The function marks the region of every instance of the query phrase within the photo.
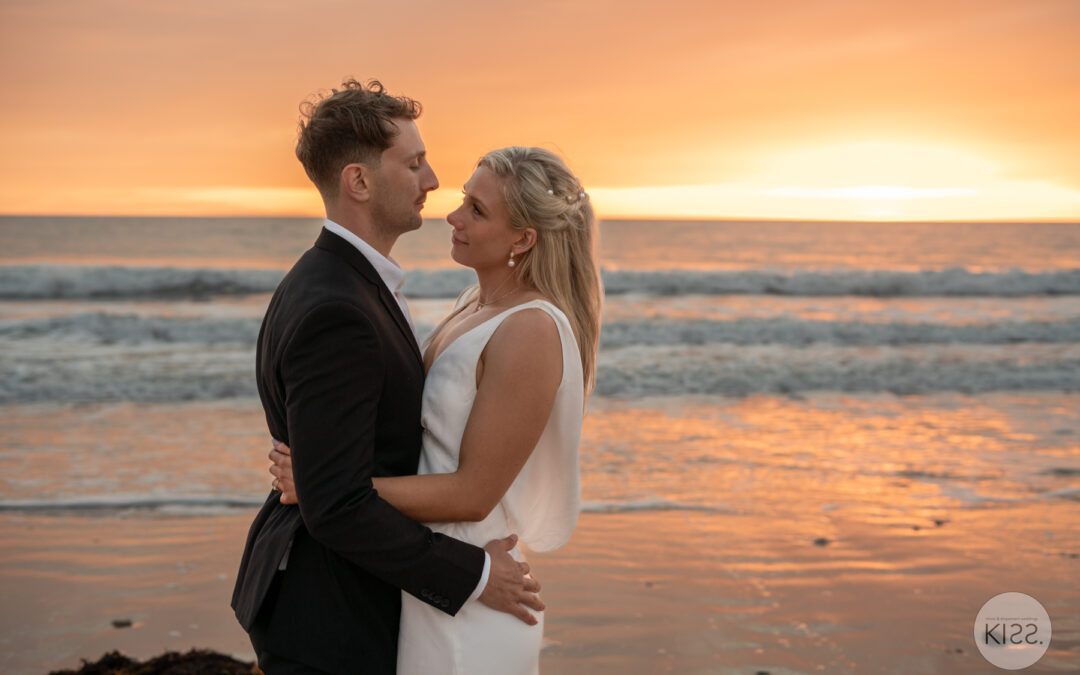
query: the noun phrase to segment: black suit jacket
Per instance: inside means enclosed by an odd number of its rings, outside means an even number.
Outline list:
[[[412,332],[393,297],[369,262],[348,242],[324,229],[312,249],[306,252],[284,278],[272,298],[260,332],[257,350],[257,385],[271,435],[290,445],[299,507],[280,505],[278,491],[271,492],[250,528],[231,604],[242,626],[250,631],[258,615],[265,623],[265,645],[271,653],[331,672],[395,672],[401,589],[453,615],[476,587],[485,561],[482,549],[436,533],[396,511],[372,489],[371,477],[413,474],[417,470],[421,441],[420,412],[424,367]],[[280,562],[288,550],[288,567],[271,589]]]

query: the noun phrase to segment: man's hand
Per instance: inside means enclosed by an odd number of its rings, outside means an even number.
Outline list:
[[[546,607],[539,597],[540,582],[528,575],[530,570],[528,563],[519,563],[510,556],[509,551],[513,549],[517,542],[517,535],[511,535],[504,539],[491,541],[484,547],[491,559],[491,567],[487,584],[478,599],[493,609],[511,614],[529,625],[536,625],[539,621],[526,607],[542,612]]]
[[[272,439],[273,447],[268,456],[272,463],[269,471],[275,478],[272,484],[273,489],[280,490],[282,494],[279,500],[282,504],[298,504],[291,464],[291,455],[289,447],[279,441]]]

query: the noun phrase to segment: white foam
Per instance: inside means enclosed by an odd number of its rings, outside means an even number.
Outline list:
[[[652,511],[695,511],[715,513],[738,513],[738,510],[728,506],[717,504],[700,504],[655,498],[650,499],[619,501],[589,501],[583,502],[580,509],[582,513],[614,513]]]
[[[605,270],[602,277],[607,295],[634,293],[657,295],[703,294],[708,295],[751,294],[806,296],[974,296],[1011,297],[1080,294],[1080,269],[1034,272],[1015,270],[999,272],[976,272],[961,268],[910,272],[882,270],[789,271],[748,270],[728,271],[668,270],[664,271]],[[55,299],[156,297],[176,298],[273,292],[285,270],[259,269],[49,265],[0,265],[0,299]],[[410,270],[404,292],[411,298],[453,298],[476,279],[471,269],[429,270]]]
[[[680,321],[621,321],[602,325],[601,348],[612,348],[639,345],[665,345],[722,343],[740,345],[777,344],[799,346],[814,344],[865,345],[972,344],[1062,343],[1080,342],[1080,320],[984,323],[954,325],[935,323],[868,323],[849,321],[820,321],[774,318],[721,321],[698,320]]]
[[[996,391],[1080,391],[1080,343],[1057,345],[935,345],[859,347],[816,345],[795,349],[778,345],[751,346],[719,345],[664,347],[630,347],[600,352],[596,393],[612,396],[629,397],[656,395],[711,394],[742,396],[758,393],[795,394],[808,391],[887,392],[898,394],[921,394],[946,391],[977,393]]]
[[[16,500],[0,501],[0,512],[9,511],[35,512],[72,511],[76,512],[122,510],[165,510],[178,511],[191,510],[251,508],[261,506],[266,499],[242,498],[165,496],[140,496],[118,497],[114,495],[96,495],[70,499],[52,500]]]
[[[801,346],[814,344],[867,345],[1060,343],[1080,342],[1080,319],[1022,322],[1018,321],[988,322],[956,325],[939,323],[826,321],[773,318],[752,318],[726,321],[699,320],[667,321],[660,320],[616,321],[603,324],[600,347],[606,349],[640,345],[644,346],[712,344],[757,345],[774,344]],[[0,340],[51,340],[105,344],[182,343],[222,344],[254,344],[259,331],[260,318],[162,317],[97,311],[63,316],[22,318],[0,321]],[[432,327],[421,323],[417,329],[422,335]]]
[[[1080,294],[1080,269],[1045,272],[1030,272],[1018,270],[999,272],[973,272],[963,268],[909,272],[880,270],[794,271],[776,272],[761,270],[730,272],[666,271],[656,272],[626,271],[609,271],[604,274],[605,293],[609,294],[646,293],[661,295],[702,294],[706,295],[755,294],[806,296],[862,296],[885,297],[920,296],[984,296],[1007,297]]]

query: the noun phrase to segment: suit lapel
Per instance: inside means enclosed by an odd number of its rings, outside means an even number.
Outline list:
[[[315,243],[315,246],[333,253],[343,259],[371,284],[375,286],[380,302],[392,318],[399,330],[410,346],[417,360],[422,364],[422,357],[413,331],[396,300],[370,262],[351,244],[330,231],[323,229]]]

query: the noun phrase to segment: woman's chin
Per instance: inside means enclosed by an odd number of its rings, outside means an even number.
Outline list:
[[[454,245],[451,249],[450,256],[452,260],[460,265],[467,267],[473,267],[468,261],[467,256],[463,255],[462,246],[458,245]]]

